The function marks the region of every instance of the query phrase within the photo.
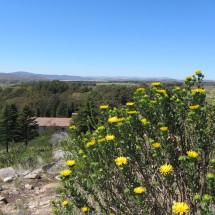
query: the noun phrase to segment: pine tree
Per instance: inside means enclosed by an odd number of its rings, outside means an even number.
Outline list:
[[[36,121],[35,120],[34,114],[30,107],[26,105],[24,105],[20,110],[18,116],[17,123],[18,121],[18,140],[21,141],[25,142],[27,148],[28,142],[29,140],[34,139],[37,135],[38,137],[38,125]]]
[[[14,141],[16,139],[17,131],[17,121],[18,111],[15,105],[13,104],[5,104],[0,114],[0,142],[4,144],[6,152],[8,152],[9,148],[9,143]]]
[[[77,128],[78,132],[85,132],[88,130],[94,130],[97,123],[98,122],[99,112],[98,108],[91,98],[88,98],[88,99],[84,105],[79,110],[77,116],[74,117],[74,122]]]

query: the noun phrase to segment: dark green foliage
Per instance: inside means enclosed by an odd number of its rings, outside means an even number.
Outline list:
[[[8,152],[8,147],[10,142],[12,142],[16,139],[17,135],[17,123],[18,111],[15,105],[11,104],[5,104],[1,112],[0,119],[0,142],[4,144],[6,152]]]
[[[97,124],[98,120],[99,112],[98,105],[97,107],[91,98],[88,98],[88,99],[82,108],[81,107],[77,115],[77,116],[74,117],[74,122],[76,125],[77,131],[80,132],[85,132],[88,130],[92,130],[96,129],[93,127]]]
[[[18,140],[21,141],[25,142],[27,148],[28,142],[29,140],[34,139],[37,135],[38,137],[38,125],[36,121],[35,120],[36,118],[34,117],[35,115],[31,108],[29,106],[25,105],[20,109],[18,116],[17,122],[18,132]]]

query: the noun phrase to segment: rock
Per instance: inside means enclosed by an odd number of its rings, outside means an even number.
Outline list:
[[[39,193],[44,193],[46,190],[43,188],[42,187],[39,191]]]
[[[61,181],[61,179],[58,175],[54,177],[56,178],[55,179],[59,181]]]
[[[32,209],[37,207],[38,205],[38,201],[32,201],[27,204],[28,206],[28,208]]]
[[[47,171],[48,174],[60,174],[61,171],[66,168],[66,166],[65,162],[66,161],[60,160],[57,162],[48,170]]]
[[[0,202],[2,202],[6,204],[8,203],[5,197],[1,196],[0,197]]]
[[[53,154],[53,159],[57,161],[61,160],[65,158],[65,152],[61,150],[56,150],[58,151],[54,151]]]
[[[31,173],[23,177],[25,179],[38,179],[40,177],[39,174],[35,173]]]
[[[49,189],[53,189],[58,187],[61,185],[58,183],[49,183],[51,184],[47,184],[43,186],[43,189],[48,190]]]
[[[60,145],[63,140],[70,141],[71,141],[70,137],[69,136],[66,132],[60,132],[62,133],[57,133],[53,134],[51,139],[50,141],[51,143],[54,147],[59,146],[60,146]]]
[[[46,164],[41,167],[43,171],[47,171],[48,170],[54,165],[55,165],[56,162],[51,162],[53,163]]]
[[[27,184],[25,184],[24,187],[29,190],[33,190],[34,189],[33,185]]]
[[[0,169],[0,180],[3,181],[5,180],[3,179],[10,177],[14,178],[15,176],[15,170],[11,167],[6,168]]]
[[[14,177],[9,176],[9,177],[4,178],[3,182],[9,182],[13,181]]]
[[[16,175],[20,176],[24,176],[30,173],[32,171],[28,170],[16,170]]]
[[[39,169],[37,169],[31,172],[23,177],[25,179],[40,179],[41,177],[40,173],[44,172],[41,168]]]
[[[8,192],[9,197],[10,196],[20,195],[19,194],[19,192],[15,189]]]
[[[47,205],[51,204],[50,203],[50,200],[45,200],[47,201],[43,201],[39,203],[40,206]]]

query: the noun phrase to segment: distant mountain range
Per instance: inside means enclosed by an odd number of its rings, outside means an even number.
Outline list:
[[[172,82],[179,82],[180,80],[168,78],[154,78],[134,77],[120,77],[122,76],[114,77],[101,76],[85,77],[81,76],[63,75],[57,75],[37,74],[27,72],[19,71],[18,72],[6,73],[0,73],[0,81],[4,80],[4,81],[8,80],[9,81],[18,81],[23,82],[32,81],[49,80],[53,80],[72,81],[151,81],[149,82],[153,81]]]

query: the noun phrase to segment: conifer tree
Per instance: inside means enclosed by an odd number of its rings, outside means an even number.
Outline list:
[[[5,145],[5,149],[7,153],[9,149],[9,143],[14,141],[16,139],[17,131],[17,121],[18,111],[15,105],[13,104],[5,104],[0,114],[0,142]]]
[[[29,106],[25,105],[20,109],[17,120],[18,126],[18,140],[21,141],[25,142],[27,148],[28,142],[29,140],[34,139],[37,135],[38,137],[38,125],[35,119],[37,119],[34,117],[34,113]]]

